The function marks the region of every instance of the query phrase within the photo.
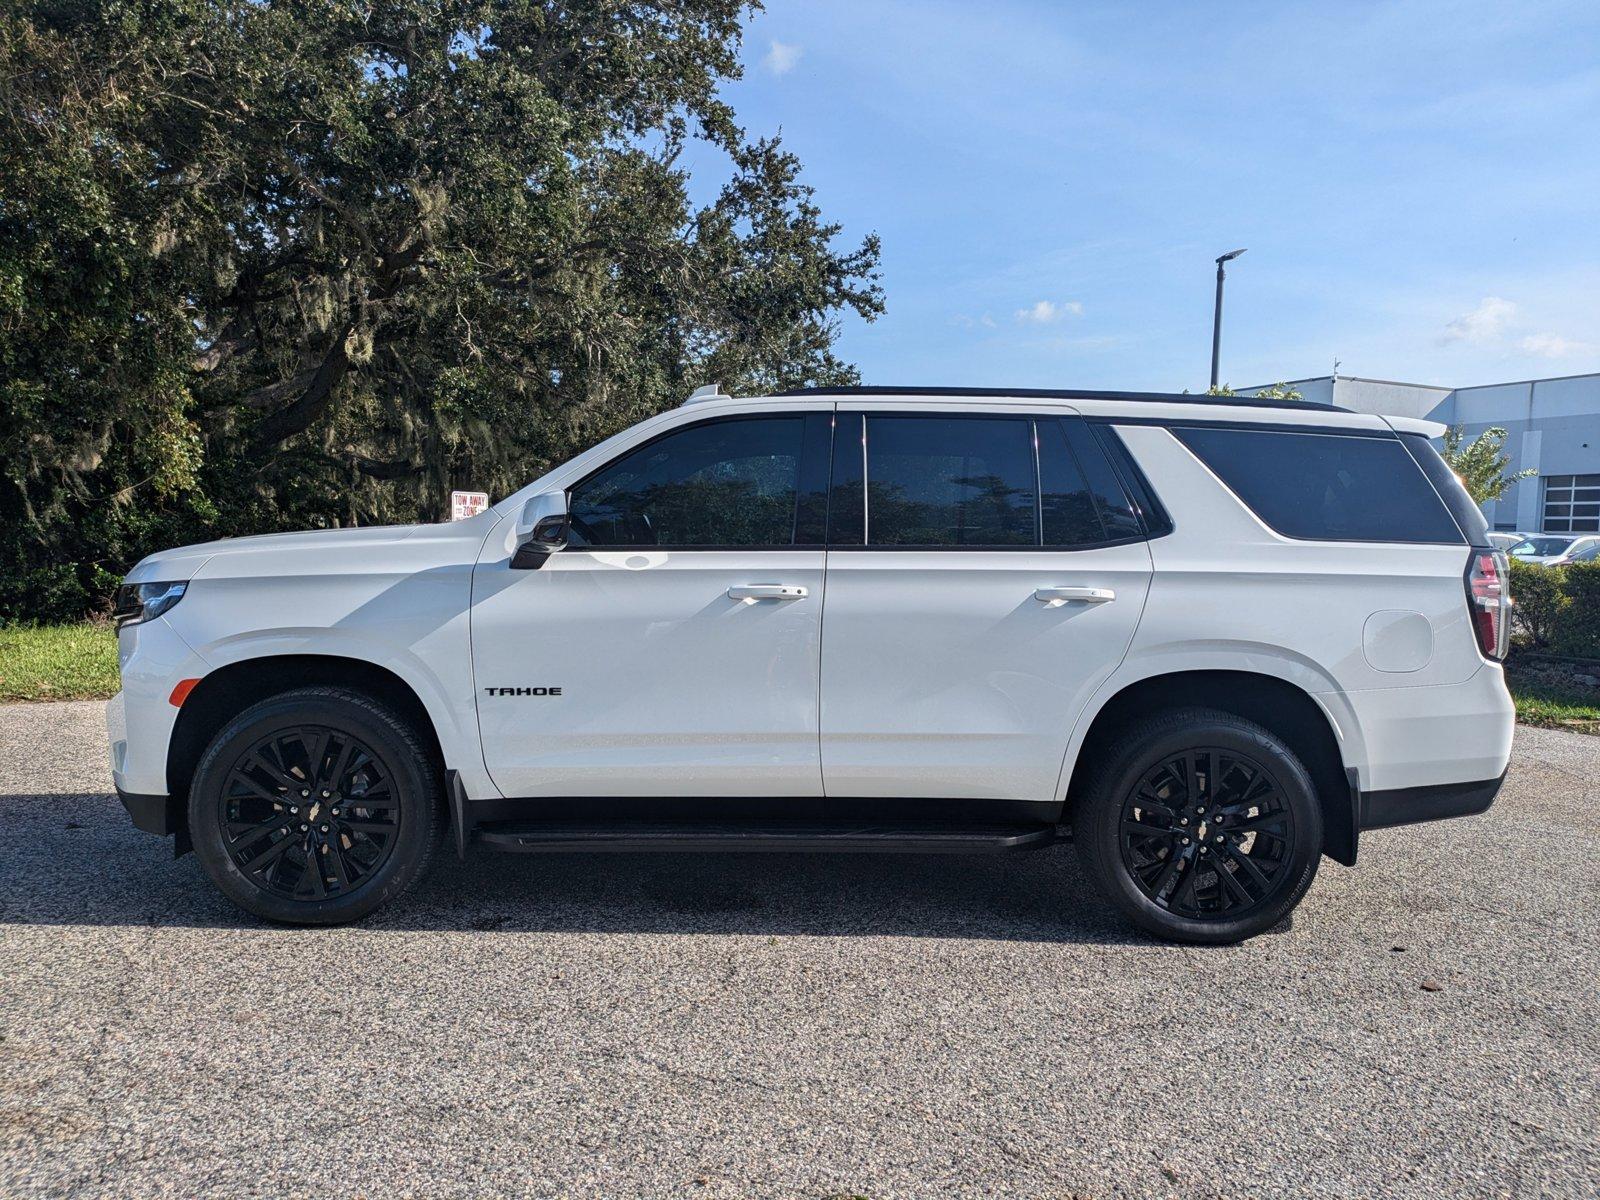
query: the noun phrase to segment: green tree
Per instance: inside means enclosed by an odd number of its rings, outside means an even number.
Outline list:
[[[1300,401],[1304,399],[1303,394],[1286,382],[1281,382],[1256,390],[1251,396],[1278,401]],[[1236,395],[1230,385],[1219,385],[1208,388],[1205,394],[1222,397],[1232,397]]]
[[[0,616],[75,616],[148,548],[207,536],[343,523],[438,519],[452,485],[508,492],[544,468],[714,379],[735,390],[852,381],[856,373],[832,352],[842,314],[871,319],[881,311],[876,238],[843,247],[779,142],[746,138],[717,88],[739,74],[740,0],[45,0],[6,7],[0,25]],[[717,156],[723,173],[692,202],[686,160]]]
[[[1504,449],[1508,434],[1504,428],[1494,427],[1486,429],[1468,444],[1464,445],[1464,430],[1458,425],[1445,430],[1441,455],[1461,480],[1474,501],[1480,504],[1499,499],[1518,481],[1536,475],[1531,469],[1508,473],[1509,456]]]

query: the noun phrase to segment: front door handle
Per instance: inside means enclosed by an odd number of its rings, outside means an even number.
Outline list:
[[[803,586],[762,584],[758,585],[737,585],[729,587],[727,594],[730,598],[749,601],[772,600],[785,601],[805,598],[808,594],[808,589]]]
[[[1097,604],[1113,601],[1116,595],[1115,590],[1080,586],[1038,587],[1034,593],[1034,598],[1042,602],[1057,605],[1068,602],[1079,602]]]

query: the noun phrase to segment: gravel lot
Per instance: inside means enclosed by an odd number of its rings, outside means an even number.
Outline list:
[[[99,703],[0,707],[0,1195],[729,1197],[1595,1195],[1600,1174],[1600,739],[1522,728],[1508,788],[1484,817],[1367,835],[1358,869],[1327,864],[1291,927],[1238,948],[1194,951],[1131,938],[1089,895],[1070,849],[988,858],[738,856],[499,857],[445,863],[413,898],[353,929],[289,932],[243,917],[217,895],[192,856],[173,862],[166,842],[134,831],[108,788]]]

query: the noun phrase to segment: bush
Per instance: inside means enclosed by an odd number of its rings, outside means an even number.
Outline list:
[[[1510,589],[1514,604],[1515,627],[1528,636],[1536,648],[1549,646],[1562,611],[1569,602],[1564,590],[1565,570],[1561,568],[1549,568],[1512,558],[1510,562]]]
[[[1555,620],[1550,647],[1560,653],[1580,657],[1600,658],[1600,561],[1574,564],[1564,569],[1561,589],[1567,602]]]

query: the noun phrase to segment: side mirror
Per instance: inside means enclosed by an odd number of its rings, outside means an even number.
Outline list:
[[[516,531],[517,548],[510,563],[511,569],[540,569],[550,556],[565,547],[569,520],[565,492],[552,492],[534,496],[526,502],[518,519]]]

